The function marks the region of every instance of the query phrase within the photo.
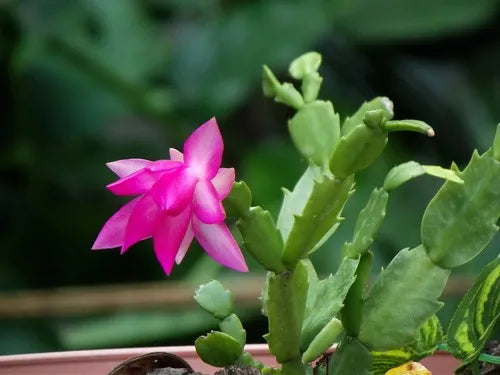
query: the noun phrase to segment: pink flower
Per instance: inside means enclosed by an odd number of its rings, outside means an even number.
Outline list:
[[[178,265],[182,260],[194,236],[212,259],[227,267],[246,273],[248,269],[240,249],[224,222],[225,214],[221,201],[230,193],[235,177],[234,168],[220,168],[223,150],[223,141],[216,120],[212,118],[193,132],[184,144],[184,154],[177,150],[170,148],[170,160],[151,161],[142,159],[126,159],[106,164],[120,179],[106,187],[116,195],[140,195],[119,209],[104,225],[92,247],[93,250],[121,247],[121,255],[134,244],[152,236],[155,253],[166,274],[170,274],[175,261]]]

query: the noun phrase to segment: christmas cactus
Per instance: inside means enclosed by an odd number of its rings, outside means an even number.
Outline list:
[[[498,363],[500,358],[481,353],[500,317],[500,258],[493,260],[483,271],[456,311],[446,335],[435,313],[444,305],[438,300],[453,269],[470,261],[486,247],[498,230],[497,224],[500,216],[500,124],[497,128],[492,147],[482,154],[474,152],[468,165],[461,171],[455,163],[448,169],[411,161],[395,166],[372,192],[365,206],[359,213],[351,240],[340,249],[343,258],[337,270],[324,279],[319,278],[309,258],[341,226],[343,208],[354,193],[357,173],[371,166],[383,152],[393,131],[411,131],[431,138],[435,131],[423,121],[394,119],[393,103],[387,97],[378,97],[362,104],[356,112],[342,121],[331,102],[317,99],[323,77],[318,73],[322,57],[313,51],[298,57],[289,66],[290,77],[301,82],[299,91],[292,83],[279,81],[266,65],[263,69],[263,94],[297,111],[287,123],[290,136],[298,151],[309,164],[291,192],[285,189],[280,212],[276,220],[264,208],[252,205],[251,191],[244,181],[235,181],[234,169],[220,168],[223,148],[222,139],[214,118],[199,128],[184,143],[184,153],[171,149],[169,160],[149,161],[141,159],[129,159],[107,164],[121,178],[107,187],[117,195],[139,195],[119,210],[104,226],[94,245],[94,249],[121,247],[123,252],[138,241],[152,237],[156,255],[166,273],[170,273],[175,261],[180,262],[194,237],[209,255],[224,266],[240,271],[248,271],[238,245],[223,220],[233,216],[242,239],[242,248],[268,272],[262,293],[262,311],[268,320],[269,333],[264,336],[280,368],[270,368],[258,363],[245,350],[246,332],[234,310],[231,293],[215,279],[200,286],[195,293],[195,300],[219,322],[219,329],[197,339],[195,345],[201,359],[214,366],[222,367],[237,364],[254,366],[263,374],[307,375],[314,369],[316,374],[427,374],[417,362],[440,348],[447,350],[463,361],[463,368],[479,374],[480,362]],[[421,221],[421,245],[402,249],[376,277],[371,288],[366,288],[375,254],[370,250],[385,216],[391,192],[406,182],[424,174],[445,180],[428,205]],[[335,343],[337,348],[332,355],[324,356]]]

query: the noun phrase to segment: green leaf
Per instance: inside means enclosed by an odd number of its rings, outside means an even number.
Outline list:
[[[301,88],[303,95],[304,101],[307,103],[313,102],[317,99],[321,86],[323,79],[317,72],[315,72],[304,77]]]
[[[450,169],[443,168],[439,166],[427,165],[422,165],[422,167],[426,174],[451,181],[456,183],[463,184],[464,182],[457,174],[457,173]]]
[[[327,351],[334,343],[340,336],[344,331],[341,321],[336,318],[332,318],[314,338],[311,342],[302,356],[302,361],[306,363],[314,361]]]
[[[200,358],[206,363],[216,367],[222,367],[231,365],[238,359],[243,352],[243,346],[235,339],[226,333],[215,331],[213,331],[206,336],[202,336],[195,340],[195,345],[196,351]]]
[[[314,181],[312,188],[302,212],[294,215],[293,225],[286,240],[283,255],[283,262],[287,265],[293,265],[303,257],[317,249],[319,244],[323,243],[334,231],[341,220],[340,214],[346,202],[351,195],[353,183],[353,175],[343,180],[337,179],[330,175],[322,174],[319,179]]]
[[[418,361],[433,354],[438,347],[443,338],[443,333],[441,325],[437,317],[434,314],[419,330],[414,342],[401,348],[382,352],[372,351],[372,369],[373,375],[383,375],[390,369],[398,366],[410,361]]]
[[[392,121],[388,121],[382,124],[382,128],[389,132],[398,131],[411,131],[421,133],[426,135],[429,137],[434,137],[435,133],[431,126],[422,121],[418,120],[394,120]]]
[[[304,322],[302,327],[301,340],[301,348],[305,350],[326,325],[337,315],[343,306],[344,300],[351,286],[356,279],[355,273],[360,259],[354,259],[344,258],[336,273],[322,280],[318,280],[313,269],[309,274],[309,287],[305,312]]]
[[[300,337],[308,290],[308,274],[307,265],[303,262],[299,262],[293,272],[286,271],[279,274],[269,273],[267,280],[267,287],[264,294],[263,301],[265,312],[267,313],[269,326],[269,334],[264,336],[267,341],[271,352],[276,358],[279,363],[284,363],[295,359],[300,358]]]
[[[459,177],[455,171],[437,166],[422,165],[414,161],[410,161],[393,167],[388,173],[384,182],[384,189],[388,191],[393,190],[403,184],[412,179],[420,176],[426,174],[441,178],[458,183],[463,183],[463,180]]]
[[[472,287],[463,298],[456,311],[452,319],[447,332],[448,341],[448,345],[454,355],[466,364],[473,362],[479,357],[484,346],[492,335],[498,321],[500,321],[500,257],[489,263],[486,267],[480,274]]]
[[[262,83],[263,93],[265,97],[271,97],[271,98],[275,97],[278,89],[279,89],[280,83],[268,66],[264,65],[263,64],[262,79]]]
[[[386,215],[386,208],[389,195],[384,189],[374,189],[365,207],[361,210],[357,219],[352,242],[344,244],[342,251],[343,254],[351,258],[355,258],[367,251],[372,244],[377,233]]]
[[[283,249],[283,241],[280,233],[276,228],[273,220],[269,212],[264,210],[260,207],[252,207],[248,215],[239,220],[237,224],[243,238],[245,249],[249,251],[252,255],[262,266],[268,270],[276,272],[280,272],[284,270],[284,266],[281,260]]]
[[[393,103],[389,98],[385,97],[377,97],[368,102],[364,102],[356,112],[351,117],[347,117],[344,121],[341,128],[342,135],[345,135],[352,131],[355,127],[364,123],[364,119],[367,112],[380,109],[383,111],[385,120],[391,120],[394,114],[393,111]]]
[[[228,316],[233,312],[233,298],[231,293],[217,280],[213,280],[209,282],[201,285],[196,289],[194,297],[200,306],[217,318],[222,320]]]
[[[339,115],[335,113],[332,103],[328,101],[314,101],[303,106],[288,123],[288,127],[294,144],[304,157],[311,160],[317,165],[322,165],[326,164],[340,137],[340,124]]]
[[[246,332],[242,325],[240,320],[237,315],[233,313],[224,319],[219,323],[219,327],[222,332],[229,335],[235,339],[243,346],[245,345],[246,341]]]
[[[364,124],[355,126],[350,132],[342,136],[330,158],[329,165],[331,172],[337,177],[344,178],[369,166],[378,158],[384,149],[387,143],[387,132],[381,130],[369,128]]]
[[[443,305],[438,299],[443,290],[449,275],[451,271],[440,268],[431,261],[422,245],[412,250],[405,249],[400,251],[385,270],[380,273],[365,303],[363,320],[359,336],[361,341],[373,350],[382,351],[395,349],[408,344],[414,339],[419,328]]]
[[[289,67],[289,72],[292,77],[296,79],[302,79],[306,76],[315,73],[318,69],[321,64],[322,58],[321,54],[314,52],[308,52],[298,57],[292,61]]]
[[[296,109],[298,109],[302,107],[304,103],[303,99],[301,95],[291,83],[286,82],[280,83],[270,69],[265,65],[263,67],[263,81],[262,85],[264,96],[269,97],[275,97],[275,100],[290,106]]]
[[[284,188],[283,187],[284,196],[283,203],[278,217],[277,226],[285,243],[294,224],[294,217],[301,214],[312,192],[316,179],[319,179],[321,175],[321,171],[319,167],[312,165],[310,165],[305,171],[296,184],[292,192]]]
[[[328,367],[330,370],[328,375],[344,375],[349,374],[364,375],[368,375],[371,367],[371,356],[369,351],[358,339],[346,336],[341,343],[331,358]]]
[[[230,194],[222,201],[227,217],[244,217],[247,215],[251,205],[252,199],[252,195],[250,189],[244,181],[238,181],[233,184]]]
[[[482,251],[498,231],[496,224],[500,216],[500,161],[494,159],[489,151],[481,156],[475,151],[470,162],[463,172],[459,173],[459,177],[464,180],[464,184],[458,184],[451,182],[446,182],[431,201],[427,207],[422,219],[421,232],[422,242],[433,261],[443,267],[450,268],[459,266],[469,261]]]

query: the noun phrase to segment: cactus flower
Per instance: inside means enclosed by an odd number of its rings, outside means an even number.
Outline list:
[[[120,179],[106,187],[118,196],[137,196],[118,210],[104,225],[92,247],[93,250],[121,247],[121,254],[137,242],[152,237],[155,253],[166,274],[170,274],[175,261],[178,265],[182,260],[194,236],[211,258],[224,266],[242,272],[248,271],[244,258],[238,245],[224,222],[225,214],[221,201],[230,193],[235,177],[234,168],[220,168],[223,150],[223,141],[216,121],[213,117],[193,132],[184,144],[183,153],[175,149],[170,149],[170,160],[151,161],[142,159],[126,159],[106,164]]]

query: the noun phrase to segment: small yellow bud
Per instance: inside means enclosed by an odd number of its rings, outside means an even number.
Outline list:
[[[400,366],[387,371],[385,375],[432,375],[430,371],[425,368],[424,366],[417,362],[409,362]]]

